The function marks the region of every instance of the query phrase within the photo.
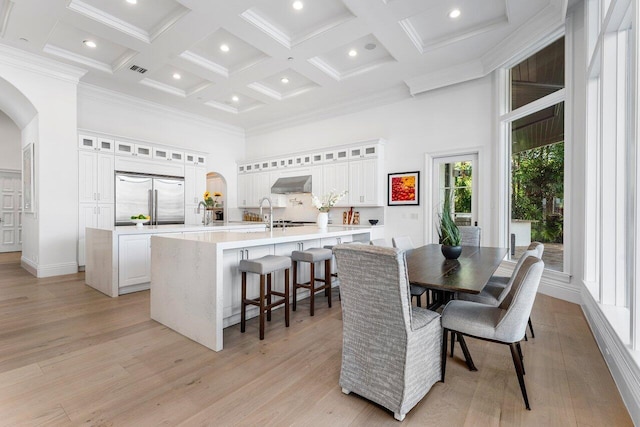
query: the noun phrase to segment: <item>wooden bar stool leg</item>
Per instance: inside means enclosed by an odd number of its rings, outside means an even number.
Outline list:
[[[329,259],[325,260],[325,277],[324,275],[326,291],[328,296],[328,305],[330,309],[332,306],[331,283],[331,277],[330,273],[331,269],[331,261],[332,260]]]
[[[272,277],[273,273],[269,273],[267,276],[267,284],[266,299],[267,305],[269,308],[267,310],[267,321],[271,321],[271,305],[272,299],[271,295],[272,287]]]
[[[246,321],[246,312],[245,314],[246,308],[246,272],[242,272],[242,277],[241,294],[242,292],[241,301],[241,333],[245,333]]]
[[[311,262],[310,265],[310,316],[314,316],[314,312],[315,290],[315,263]]]
[[[297,267],[298,261],[294,261],[293,264],[293,305],[292,310],[296,312],[297,304],[297,283],[298,285],[297,278]]]
[[[287,269],[285,269],[285,287],[284,291],[285,297],[285,323],[286,327],[289,327],[290,320],[289,299],[290,299],[289,294],[289,285],[290,287],[289,278],[290,271],[287,267]]]
[[[259,316],[260,328],[259,332],[260,340],[264,340],[265,320],[265,275],[260,275],[260,311]]]

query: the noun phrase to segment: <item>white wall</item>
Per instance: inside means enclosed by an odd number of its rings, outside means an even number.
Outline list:
[[[313,150],[318,148],[380,138],[386,138],[384,176],[390,172],[420,171],[423,188],[420,196],[422,204],[418,207],[384,207],[385,236],[389,240],[393,235],[409,234],[416,245],[424,242],[425,209],[431,210],[431,200],[426,200],[424,185],[430,185],[431,180],[424,176],[425,162],[425,153],[442,153],[450,151],[483,150],[478,172],[480,201],[478,222],[483,228],[483,244],[491,245],[495,243],[492,230],[490,204],[482,200],[496,200],[491,170],[493,158],[494,100],[494,92],[491,76],[425,93],[409,100],[350,114],[259,135],[247,135],[247,158],[257,158]]]
[[[78,104],[78,127],[87,130],[174,146],[196,151],[207,153],[207,172],[214,171],[224,176],[230,191],[225,195],[227,206],[237,207],[237,174],[236,161],[244,159],[245,153],[244,131],[240,128],[182,113],[178,111],[136,99],[131,97],[85,85],[80,85]]]
[[[0,169],[21,170],[21,131],[13,121],[4,112],[0,111]]]

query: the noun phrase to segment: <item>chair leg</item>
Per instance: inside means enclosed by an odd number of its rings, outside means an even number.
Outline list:
[[[421,300],[421,296],[419,295],[417,295],[416,298],[417,307],[422,307]]]
[[[292,310],[296,312],[297,304],[297,283],[298,285],[297,278],[297,266],[298,262],[297,261],[293,261],[293,295]]]
[[[260,329],[259,336],[260,334],[260,340],[264,340],[265,320],[265,309],[264,311],[265,305],[265,275],[260,275],[260,311],[259,315]]]
[[[528,341],[527,335],[525,331],[524,338],[525,339],[523,340]]]
[[[269,273],[267,276],[267,282],[266,299],[267,305],[270,306],[272,301],[271,291],[272,283],[272,277],[273,273]],[[271,322],[271,308],[268,308],[267,313],[267,321]]]
[[[528,325],[533,339],[534,337],[535,339],[535,336],[534,331],[532,326],[531,317],[529,317],[528,321]]]
[[[312,261],[310,264],[310,316],[314,316],[315,289],[315,265]]]
[[[457,339],[460,344],[462,350],[465,358],[465,360],[470,371],[477,371],[465,341],[463,335],[459,333],[456,333]]]
[[[285,287],[284,291],[285,307],[285,323],[286,327],[289,327],[290,321],[290,299],[289,290],[290,284],[289,279],[290,271],[288,267],[286,270],[285,268]]]
[[[331,308],[332,306],[332,299],[331,290],[332,292],[331,283],[331,273],[330,275],[331,267],[331,259],[327,259],[329,260],[325,260],[325,276],[324,274],[326,290],[328,298],[328,307]]]
[[[525,404],[526,410],[531,410],[529,403],[524,380],[524,371],[523,367],[517,348],[516,343],[511,343],[509,344],[514,364],[518,378],[519,383]]]
[[[242,275],[242,279],[241,292],[242,292],[241,299],[241,333],[245,333],[246,323],[246,302],[245,304],[246,296],[246,278],[247,280],[246,272],[242,272],[241,277]]]
[[[449,331],[445,328],[443,328],[442,340],[441,361],[441,382],[445,382],[446,363],[447,355],[447,345],[448,333]]]
[[[450,355],[453,359],[454,355],[454,347],[456,335],[455,331],[451,331]]]
[[[520,342],[519,341],[516,345],[520,359],[520,363],[521,361],[523,375],[526,375],[526,372],[524,367],[524,363],[523,358],[524,360],[523,354],[521,348]]]

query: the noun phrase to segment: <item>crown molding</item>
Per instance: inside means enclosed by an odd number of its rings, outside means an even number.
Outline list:
[[[21,69],[37,73],[46,76],[73,83],[78,83],[81,77],[85,75],[87,70],[66,64],[28,52],[5,45],[0,44],[0,63],[11,65]]]
[[[46,44],[43,49],[43,52],[84,65],[109,74],[113,74],[113,69],[109,64],[83,56],[59,47],[50,44]]]
[[[184,16],[191,10],[185,7],[184,9],[174,14],[169,16],[166,20],[162,22],[153,29],[149,34],[150,41],[154,40],[162,34],[169,29],[175,24]]]
[[[337,19],[325,25],[321,26],[310,32],[299,37],[295,37],[290,40],[291,47],[297,45],[311,39],[344,23],[356,18],[353,14],[349,13],[341,16]]]
[[[179,57],[196,65],[220,75],[226,78],[230,77],[229,76],[229,70],[226,68],[214,62],[192,52],[187,50],[180,54]]]
[[[4,3],[4,7],[0,11],[0,37],[4,37],[6,32],[8,22],[12,9],[14,5],[14,1],[8,0]]]
[[[479,59],[460,64],[443,70],[438,70],[434,72],[425,74],[405,80],[405,84],[409,87],[410,92],[412,96],[428,91],[456,84],[483,77],[485,74],[482,63]]]
[[[339,72],[328,64],[328,63],[319,57],[314,57],[306,60],[313,65],[332,78],[337,81],[341,81],[341,76]]]
[[[422,45],[422,53],[441,48],[481,34],[505,27],[509,24],[508,18],[505,15],[483,24],[478,25],[467,30],[446,36],[440,38]]]
[[[71,10],[86,16],[93,20],[113,28],[121,32],[129,35],[148,44],[151,44],[151,38],[148,32],[126,22],[80,0],[71,0],[67,7]]]
[[[278,101],[284,99],[281,93],[269,87],[258,82],[254,82],[246,86],[253,90],[263,94]]]
[[[161,112],[172,116],[217,130],[229,133],[238,136],[244,136],[245,132],[243,128],[208,118],[197,114],[189,113],[179,109],[170,107],[150,101],[128,95],[118,92],[85,83],[81,83],[78,87],[79,97],[85,97],[100,101],[116,103],[130,107],[134,107],[148,112],[155,113]]]
[[[267,20],[254,10],[248,9],[240,15],[245,20],[259,29],[285,47],[290,50],[292,46],[292,42],[290,37],[282,31],[274,26]]]
[[[365,97],[339,104],[317,109],[289,118],[282,120],[269,122],[268,124],[260,125],[245,129],[246,137],[250,137],[272,132],[282,129],[328,119],[339,116],[351,114],[404,100],[409,99],[406,86],[402,85],[398,85],[387,90]]]
[[[175,87],[149,78],[143,78],[139,83],[146,86],[174,95],[184,98],[187,96],[184,90]]]

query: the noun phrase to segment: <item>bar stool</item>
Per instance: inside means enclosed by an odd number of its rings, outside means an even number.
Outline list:
[[[260,336],[260,340],[264,340],[265,318],[265,311],[267,315],[267,321],[271,320],[271,309],[284,303],[285,309],[285,321],[286,327],[289,327],[289,273],[291,265],[291,258],[284,256],[267,255],[253,260],[241,260],[239,264],[239,269],[242,273],[241,322],[241,332],[245,333],[246,317],[246,305],[254,305],[259,307]],[[260,274],[260,295],[258,298],[248,299],[246,290],[247,278],[247,273]],[[272,276],[274,272],[285,269],[285,283],[284,292],[272,291]],[[272,302],[272,295],[282,297],[281,299]],[[265,277],[266,279],[266,291],[265,288]]]
[[[316,291],[325,290],[325,294],[328,298],[328,306],[332,307],[331,292],[331,261],[333,254],[332,250],[321,248],[312,248],[302,251],[293,251],[291,257],[293,261],[293,275],[294,279],[293,290],[293,311],[296,311],[297,295],[297,289],[302,288],[309,289],[310,293],[310,315],[314,317],[314,299]],[[309,282],[302,283],[298,283],[297,272],[299,262],[308,262],[310,265],[310,278]],[[315,263],[324,261],[325,265],[325,271],[324,278],[319,278],[315,277]],[[315,281],[321,281],[325,284],[315,288]]]

